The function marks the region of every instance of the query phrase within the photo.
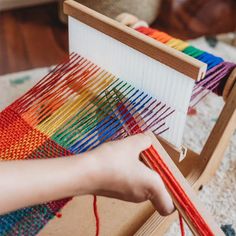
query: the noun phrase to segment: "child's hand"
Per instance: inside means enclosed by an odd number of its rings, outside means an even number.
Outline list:
[[[147,135],[139,134],[120,141],[110,142],[102,145],[89,153],[92,157],[90,160],[92,165],[97,165],[90,177],[90,188],[89,192],[98,195],[116,198],[127,201],[136,202],[141,202],[146,200],[150,200],[161,215],[167,215],[173,212],[174,208],[172,201],[159,175],[144,165],[139,159],[140,152],[151,146],[151,140]]]
[[[102,145],[92,151],[80,154],[76,157],[53,158],[47,159],[16,161],[6,161],[0,162],[0,187],[1,191],[0,206],[0,215],[24,207],[34,205],[77,195],[89,194],[93,194],[106,196],[134,202],[141,202],[149,199],[162,216],[171,213],[174,208],[171,199],[166,190],[158,174],[146,167],[139,159],[140,152],[151,145],[151,140],[146,136],[140,134],[120,141],[112,142]]]

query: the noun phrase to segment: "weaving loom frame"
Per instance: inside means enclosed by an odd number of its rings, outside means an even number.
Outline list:
[[[160,140],[167,151],[172,158],[176,165],[195,190],[199,190],[205,184],[209,181],[216,171],[223,157],[224,152],[236,127],[236,84],[235,84],[227,99],[218,119],[209,136],[201,152],[197,154],[190,149],[188,149],[185,159],[181,162],[179,162],[179,153],[163,140]],[[131,226],[129,230],[125,229],[121,229],[116,235],[163,235],[169,226],[178,215],[176,212],[167,217],[162,217],[149,206],[149,216],[147,220],[137,219],[137,224]],[[47,232],[47,225],[42,235],[48,235],[56,223],[54,219],[51,224],[51,228]],[[107,222],[103,227],[109,226],[111,222]],[[113,208],[120,208],[119,203]],[[103,206],[107,203],[103,201]],[[194,167],[191,169],[188,167],[190,166]],[[112,206],[108,204],[107,208]],[[112,217],[109,221],[113,221]]]
[[[176,165],[193,188],[195,191],[199,191],[213,176],[217,170],[234,131],[236,128],[236,82],[230,93],[218,118],[201,152],[199,153],[194,152],[190,149],[187,149],[187,154],[183,161],[179,162],[179,154],[173,147],[163,140],[159,140],[170,156]],[[163,235],[169,227],[178,216],[178,212],[176,211],[168,217],[163,217],[156,213],[149,202],[145,207],[141,206],[144,215],[150,215],[146,220],[139,214],[137,214],[136,222],[132,225],[128,225],[122,229],[109,229],[114,221],[114,218],[110,218],[110,222],[108,221],[102,223],[102,228],[107,227],[110,231],[116,235],[134,235],[138,236],[155,235]],[[82,205],[88,202],[88,206],[92,204],[91,200],[86,196],[73,199],[68,206],[67,205],[62,213],[63,217],[58,220],[57,218],[52,219],[48,225],[40,232],[40,236],[49,235],[54,235],[55,232],[61,231],[63,235],[68,235],[67,230],[71,227],[69,219],[66,214],[73,212],[73,208],[76,206],[76,202],[80,201]],[[124,206],[120,201],[114,200],[111,202],[105,198],[99,200],[99,210],[103,207],[108,208],[113,207],[112,211],[116,212],[116,209]],[[73,228],[73,234],[79,233],[81,229],[77,227]],[[89,231],[92,236],[93,232],[93,225],[91,225],[91,229]],[[127,206],[131,205],[131,211],[132,209],[132,203],[123,203]],[[76,214],[83,215],[83,209],[80,209],[81,211]],[[91,214],[92,219],[90,223],[93,224],[93,218]],[[81,215],[79,219],[84,219]],[[189,166],[193,166],[190,170]],[[127,216],[127,222],[128,220],[129,216]]]

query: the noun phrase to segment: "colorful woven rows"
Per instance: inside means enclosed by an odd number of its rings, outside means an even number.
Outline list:
[[[150,129],[157,134],[163,132],[169,128],[165,126],[165,119],[174,112],[171,108],[154,99],[147,94],[138,90],[107,72],[99,68],[87,60],[73,53],[69,59],[59,65],[28,92],[0,113],[0,137],[5,137],[0,140],[0,154],[1,160],[14,160],[48,158],[67,156],[84,152],[93,148],[108,140],[113,140],[125,137],[129,134],[124,125],[127,122],[133,117],[140,121],[145,121],[141,127],[141,132]],[[59,200],[48,203],[23,209],[1,216],[0,217],[0,235],[26,235],[28,236],[37,234],[48,221],[54,217],[57,213],[70,199]],[[126,107],[128,111],[120,113],[120,108],[122,104]]]

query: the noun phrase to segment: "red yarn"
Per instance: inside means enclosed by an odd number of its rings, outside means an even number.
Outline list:
[[[59,219],[60,218],[62,217],[62,214],[59,212],[57,212],[56,215]]]
[[[181,234],[181,236],[185,236],[185,232],[184,228],[183,219],[180,213],[179,214],[179,219]]]
[[[98,196],[94,195],[93,204],[93,210],[95,218],[96,224],[96,234],[94,235],[99,236],[100,228],[100,222],[97,206],[97,197]]]
[[[198,231],[199,235],[203,236],[207,235],[210,236],[214,236],[214,235],[209,227],[205,221],[197,210],[194,205],[184,191],[173,175],[157,152],[153,146],[151,146],[151,147],[143,152],[148,159],[151,164],[153,169],[160,175],[162,179],[165,184],[170,190],[172,194],[184,211],[191,221],[195,226]]]

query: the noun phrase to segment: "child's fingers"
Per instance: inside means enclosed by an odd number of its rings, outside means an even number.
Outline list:
[[[152,142],[151,138],[147,135],[143,134],[138,134],[136,135],[130,136],[123,140],[125,145],[126,143],[132,150],[133,151],[138,154],[142,152],[144,150],[150,147],[152,143]]]

